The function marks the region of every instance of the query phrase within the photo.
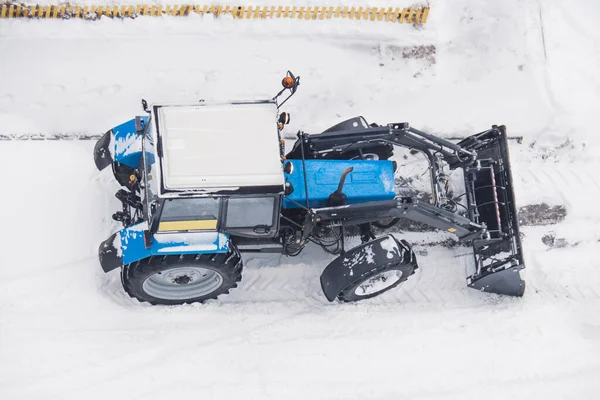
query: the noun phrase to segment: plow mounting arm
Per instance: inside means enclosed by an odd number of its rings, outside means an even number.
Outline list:
[[[461,242],[470,242],[476,239],[480,240],[486,238],[486,230],[484,226],[473,223],[467,218],[424,202],[412,197],[400,197],[393,200],[370,202],[334,207],[317,208],[312,210],[316,223],[321,223],[329,221],[341,221],[346,225],[356,225],[394,218],[404,218],[456,234]]]
[[[315,135],[307,134],[303,132],[299,133],[299,140],[287,158],[300,158],[299,145],[303,144],[306,158],[314,158],[329,157],[375,145],[393,145],[418,150],[427,153],[435,152],[443,156],[446,162],[451,165],[458,166],[472,162],[476,157],[476,153],[463,148],[458,145],[447,140],[410,127],[408,123],[391,123],[384,126],[354,128],[348,129],[328,131]],[[356,118],[345,122],[342,128],[349,126],[349,122],[359,119]]]

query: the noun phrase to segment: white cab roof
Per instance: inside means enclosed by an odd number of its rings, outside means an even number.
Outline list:
[[[157,141],[162,148],[161,167],[161,181],[164,191],[203,191],[234,190],[245,187],[268,186],[283,186],[284,182],[277,125],[278,110],[274,102],[255,102],[253,103],[239,103],[154,106]]]

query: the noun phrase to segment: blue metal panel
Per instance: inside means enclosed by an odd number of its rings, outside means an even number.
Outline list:
[[[147,230],[147,223],[143,222],[120,230],[120,239],[122,260],[123,264],[128,264],[151,256],[175,254],[193,254],[224,253],[229,250],[229,235],[217,232],[191,232],[155,234],[152,238],[150,248],[146,248],[144,242],[144,230]]]
[[[113,158],[116,161],[137,169],[142,150],[142,136],[136,133],[135,118],[117,126],[112,129],[113,135],[113,141],[114,147],[112,148]],[[139,117],[143,120],[144,124],[148,123],[148,117],[146,116]]]
[[[342,191],[347,195],[347,204],[354,204],[375,201],[389,200],[396,197],[393,166],[392,161],[380,160],[305,160],[310,207],[323,207],[327,206],[329,195],[336,190],[343,171],[351,166],[355,169],[347,177]],[[293,165],[293,170],[291,174],[285,174],[285,180],[293,185],[293,192],[284,199],[283,208],[299,208],[290,199],[304,205],[306,204],[306,197],[304,181],[304,173],[301,160],[289,160]]]
[[[147,222],[141,223],[124,228],[120,231],[121,245],[123,264],[128,264],[135,261],[146,258],[152,255],[151,250],[146,248],[144,242],[144,230],[148,229]]]

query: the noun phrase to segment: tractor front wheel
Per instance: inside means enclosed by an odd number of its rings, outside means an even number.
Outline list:
[[[352,302],[371,298],[379,295],[396,287],[413,275],[418,267],[415,255],[410,245],[404,240],[397,240],[391,235],[386,235],[349,250],[332,261],[324,270],[321,276],[321,286],[326,297],[330,301],[338,299],[344,302]]]
[[[242,261],[238,251],[230,244],[231,248],[228,253],[198,255],[194,254],[159,256],[150,257],[124,266],[122,270],[122,283],[125,290],[131,297],[156,305],[178,305],[188,303],[202,302],[211,299],[216,299],[219,295],[229,293],[230,289],[237,287],[237,283],[241,280]]]

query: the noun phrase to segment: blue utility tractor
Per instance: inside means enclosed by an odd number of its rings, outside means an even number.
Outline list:
[[[124,226],[99,246],[100,264],[105,272],[120,268],[124,290],[132,297],[151,303],[170,305],[206,301],[227,293],[241,281],[243,269],[242,253],[272,252],[296,257],[311,242],[338,256],[324,268],[320,281],[325,297],[329,300],[354,301],[370,298],[395,288],[416,272],[418,260],[408,242],[387,232],[376,238],[373,227],[392,229],[396,222],[409,220],[448,232],[473,248],[473,271],[467,277],[468,286],[482,291],[522,297],[525,287],[519,272],[524,266],[509,160],[505,126],[496,126],[455,143],[412,128],[408,123],[370,124],[361,116],[340,123],[319,134],[298,133],[294,146],[287,154],[280,133],[291,117],[279,109],[296,91],[301,79],[288,72],[282,82],[283,88],[272,100],[216,103],[142,105],[145,113],[106,132],[94,147],[94,158],[99,171],[110,166],[121,188],[116,194],[123,208],[112,216]],[[422,154],[429,163],[431,194],[429,200],[397,194],[396,185],[403,172],[391,158],[397,146]],[[450,170],[462,171],[465,192],[457,197],[447,189]],[[345,235],[354,228],[363,244],[346,250]]]

